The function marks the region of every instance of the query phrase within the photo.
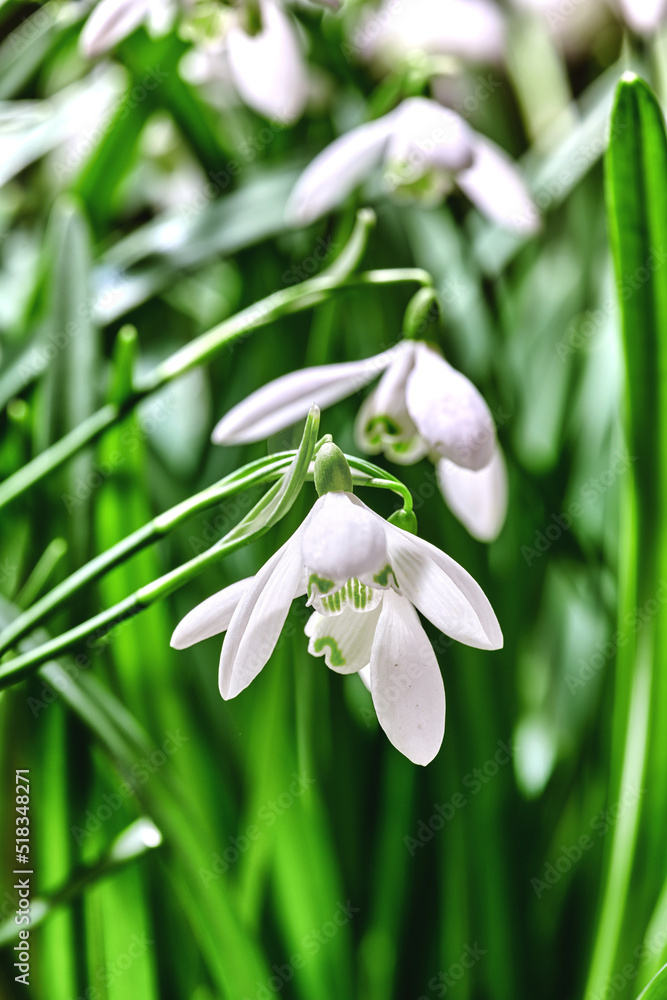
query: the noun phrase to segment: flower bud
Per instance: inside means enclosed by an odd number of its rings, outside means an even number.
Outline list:
[[[329,492],[353,492],[352,476],[346,459],[341,449],[330,441],[321,446],[316,455],[314,463],[314,481],[319,497]]]

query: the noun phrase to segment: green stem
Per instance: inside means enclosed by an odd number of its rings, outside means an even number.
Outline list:
[[[237,471],[221,481],[161,514],[77,570],[12,622],[0,635],[0,656],[49,615],[84,587],[138,552],[166,535],[194,514],[241,490],[276,479],[288,465],[295,455],[293,451],[276,455],[273,463],[267,465],[267,460],[260,460],[245,468],[243,477]]]
[[[356,275],[331,271],[307,280],[297,286],[282,289],[255,303],[203,334],[158,365],[139,383],[132,394],[123,404],[109,403],[6,480],[0,487],[0,509],[64,463],[82,449],[96,440],[147,397],[178,377],[213,358],[221,348],[270,324],[282,317],[295,314],[325,302],[337,291],[354,286],[394,284],[408,281],[431,286],[432,277],[419,267],[362,272]],[[356,226],[346,248],[341,253],[348,271],[355,266],[362,254],[373,217],[367,210],[358,214]],[[347,254],[347,249],[352,246],[356,252]]]

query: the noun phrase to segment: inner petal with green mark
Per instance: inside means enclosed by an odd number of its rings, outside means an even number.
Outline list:
[[[367,614],[358,614],[348,606],[336,616],[323,616],[316,612],[312,614],[305,627],[305,632],[309,639],[308,652],[314,656],[323,656],[328,667],[338,673],[356,673],[370,662],[371,648],[381,608],[381,602]]]
[[[373,587],[361,582],[355,578],[351,578],[340,588],[327,593],[320,592],[319,588],[312,587],[309,591],[310,596],[308,603],[323,616],[336,616],[341,614],[347,609],[353,612],[367,612],[376,608],[381,601],[382,589],[386,589],[386,584]]]

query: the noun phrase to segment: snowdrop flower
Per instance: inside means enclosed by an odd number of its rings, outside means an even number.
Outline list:
[[[324,657],[327,667],[340,674],[356,673],[369,666],[370,689],[380,724],[395,747],[415,763],[426,764],[438,753],[445,731],[445,691],[437,660],[417,615],[416,608],[446,635],[476,648],[495,649],[502,647],[502,634],[495,615],[482,590],[463,568],[431,544],[382,519],[353,495],[348,464],[328,478],[333,489],[323,492],[299,528],[254,577],[235,583],[200,604],[179,623],[170,644],[179,649],[226,631],[219,666],[219,687],[223,699],[233,698],[249,685],[268,661],[278,641],[293,598],[307,594],[314,610],[305,627],[310,654]],[[318,463],[345,460],[335,445],[324,445],[316,457],[315,472],[318,485]]]
[[[142,24],[146,23],[153,34],[162,34],[169,30],[175,14],[175,4],[170,0],[101,0],[94,9],[87,20],[80,37],[80,46],[83,53],[87,58],[95,58],[110,50]]]
[[[426,98],[409,98],[387,115],[356,128],[337,139],[313,160],[298,180],[287,205],[287,217],[295,224],[305,225],[337,206],[378,166],[383,165],[385,186],[398,198],[417,199],[435,205],[450,193],[455,183],[489,218],[509,228],[529,233],[538,228],[538,214],[518,170],[506,153],[488,139],[478,134],[454,111]]]
[[[217,444],[242,443],[264,439],[304,417],[314,401],[322,409],[354,393],[381,374],[381,379],[362,405],[355,425],[356,444],[369,455],[384,452],[392,461],[409,465],[428,455],[438,462],[438,481],[446,502],[473,536],[484,541],[492,541],[503,526],[507,504],[507,480],[504,462],[496,436],[494,419],[480,393],[464,375],[453,368],[433,346],[421,341],[405,340],[389,350],[361,361],[313,367],[291,373],[263,386],[229,411],[214,428],[212,439]]]
[[[395,0],[385,0],[378,9],[367,13],[353,35],[351,48],[367,59],[375,59],[392,68],[397,61],[421,53],[451,56],[473,61],[496,62],[502,59],[505,45],[505,23],[501,9],[489,0],[413,0],[408,4],[396,4]]]
[[[291,18],[276,0],[259,0],[258,7],[261,23],[258,30],[253,35],[238,22],[230,28],[226,37],[226,45],[229,68],[232,80],[241,98],[252,108],[268,118],[286,123],[298,119],[305,109],[308,93],[307,72],[300,41]]]

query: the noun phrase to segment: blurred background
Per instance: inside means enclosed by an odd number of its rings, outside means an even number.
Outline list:
[[[665,960],[667,948],[664,817],[660,720],[638,711],[635,726],[649,734],[648,771],[615,786],[609,777],[622,755],[614,680],[616,651],[660,615],[667,589],[618,623],[619,497],[636,459],[622,434],[623,360],[605,217],[602,163],[616,83],[629,66],[664,92],[667,50],[661,10],[594,0],[495,4],[488,0],[326,4],[104,3],[2,1],[0,17],[0,474],[6,479],[115,397],[121,328],[137,329],[139,376],[235,312],[327,268],[346,243],[359,205],[372,204],[377,216],[363,268],[422,267],[431,273],[443,308],[438,340],[447,358],[479,387],[494,414],[509,470],[510,505],[502,534],[488,546],[473,539],[446,508],[428,462],[393,470],[412,490],[421,534],[465,566],[487,593],[504,631],[505,649],[491,654],[451,643],[426,624],[443,670],[448,706],[445,740],[437,759],[423,770],[401,756],[379,730],[369,694],[356,676],[338,677],[306,653],[304,601],[294,602],[283,641],[254,685],[228,704],[216,690],[220,638],[175,653],[168,640],[181,617],[207,595],[256,571],[296,526],[316,496],[309,484],[280,525],[137,617],[88,640],[0,695],[3,824],[0,833],[0,996],[54,1000],[264,1000],[275,995],[306,1000],[393,1000],[635,997]],[[339,290],[324,304],[261,328],[133,407],[87,448],[5,504],[0,515],[0,614],[5,624],[66,576],[155,516],[267,451],[267,444],[221,448],[209,443],[215,420],[265,381],[306,365],[365,358],[397,342],[413,285]],[[287,223],[284,206],[299,174],[334,138],[416,96],[433,97],[501,147],[517,165],[537,209],[538,232],[503,227],[455,190],[446,200],[392,197],[375,172],[332,212],[302,228]],[[260,489],[212,507],[86,588],[41,625],[38,640],[64,632],[207,548],[245,515]],[[15,982],[14,771],[29,768],[32,913],[29,986]],[[352,428],[364,391],[324,412],[320,429],[356,455]],[[622,906],[607,920],[619,832],[631,817]],[[252,39],[272,26],[277,38],[255,59],[244,59],[239,32]],[[362,498],[388,517],[396,498],[360,490]],[[296,446],[288,431],[269,442],[269,451]]]

